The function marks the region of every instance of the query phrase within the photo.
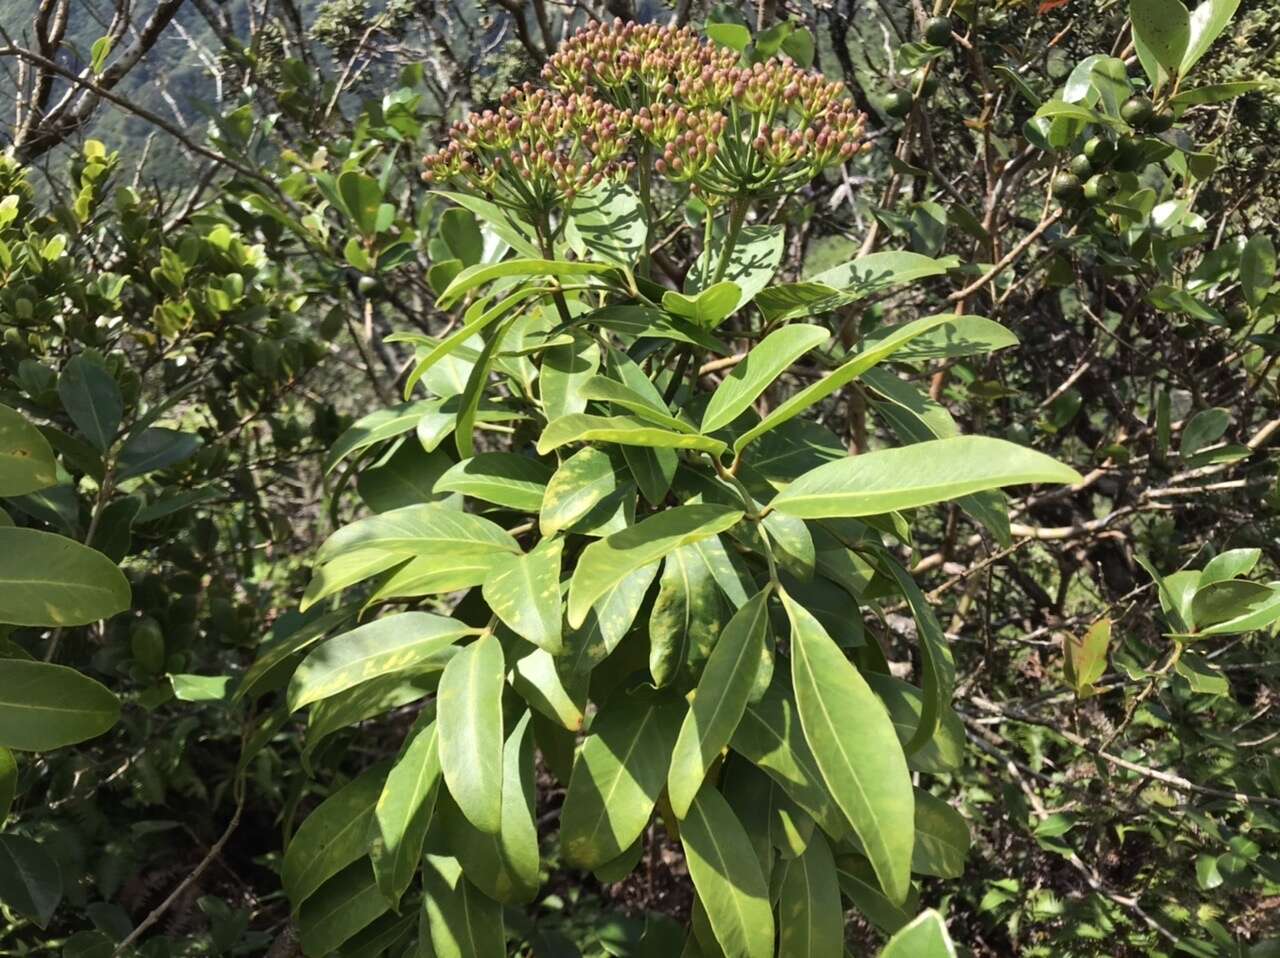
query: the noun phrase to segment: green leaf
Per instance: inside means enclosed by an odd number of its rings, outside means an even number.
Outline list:
[[[1095,623],[1079,639],[1073,635],[1066,636],[1063,644],[1064,660],[1064,674],[1067,681],[1079,695],[1084,696],[1092,693],[1092,687],[1105,671],[1107,666],[1107,653],[1111,637],[1111,620],[1104,618]]]
[[[742,298],[742,290],[735,282],[721,281],[694,295],[686,295],[670,290],[663,294],[662,305],[671,314],[687,319],[702,329],[712,329],[736,310]]]
[[[663,339],[698,346],[711,352],[722,354],[728,351],[725,345],[706,331],[685,319],[671,315],[657,308],[634,305],[612,305],[578,316],[576,321],[591,323],[623,335],[632,336],[638,339],[649,338]]]
[[[438,298],[436,304],[437,309],[448,309],[469,291],[500,278],[533,276],[543,278],[549,277],[586,276],[611,272],[616,268],[611,265],[586,261],[573,261],[517,258],[491,264],[478,264],[465,268]]]
[[[1226,27],[1240,5],[1240,0],[1202,0],[1189,16],[1189,32],[1187,45],[1178,68],[1178,73],[1183,76],[1202,58],[1209,48]]]
[[[1159,64],[1172,74],[1178,72],[1188,48],[1190,37],[1190,21],[1188,11],[1180,0],[1130,0],[1130,13],[1135,41],[1143,44]]]
[[[1230,695],[1230,684],[1221,670],[1212,666],[1208,660],[1191,652],[1184,652],[1178,659],[1174,669],[1186,679],[1191,690],[1196,693],[1220,696]]]
[[[592,722],[590,732],[577,753],[561,813],[560,841],[566,861],[578,868],[591,871],[620,856],[643,833],[666,779],[671,754],[685,710],[680,699],[661,693],[643,691],[611,697]]]
[[[463,266],[470,267],[480,262],[484,254],[484,239],[477,222],[475,214],[468,210],[457,208],[449,208],[442,213],[439,222],[439,234],[453,255]]]
[[[935,259],[920,254],[902,251],[885,251],[867,255],[807,278],[809,282],[834,288],[845,296],[861,298],[888,287],[943,274],[959,265],[959,259],[953,256]]]
[[[1016,335],[1006,327],[992,320],[976,315],[947,315],[944,322],[915,337],[895,352],[894,360],[908,362],[983,354],[1019,345],[1019,341]],[[894,326],[885,330],[877,330],[863,341],[864,348],[871,348],[884,337],[894,335]]]
[[[965,756],[966,743],[964,726],[952,710],[946,709],[943,713],[931,739],[922,747],[908,754],[908,766],[913,771],[936,774],[953,771],[961,765]],[[919,726],[923,703],[923,693],[913,685],[885,674],[868,673],[865,678],[886,707],[904,750],[913,739]]]
[[[522,551],[515,539],[490,520],[436,503],[428,503],[396,509],[358,521],[342,528],[329,537],[316,553],[317,563],[326,563],[342,554],[358,550],[375,549],[403,553],[406,558],[416,555],[466,557],[481,557],[503,552],[518,554]]]
[[[528,456],[507,452],[485,452],[457,463],[447,470],[433,485],[437,492],[457,492],[484,501],[525,512],[537,513],[541,509],[547,484],[551,480],[553,472],[549,466]]]
[[[543,649],[535,649],[517,660],[512,670],[511,682],[514,689],[530,706],[568,730],[575,732],[581,730],[587,705],[587,683],[583,675],[575,673],[566,656],[555,658]]]
[[[723,797],[711,783],[706,783],[697,794],[681,827],[680,835],[691,877],[720,947],[725,955],[734,958],[773,958],[775,930],[768,889],[747,833]]]
[[[1217,442],[1225,433],[1231,421],[1231,412],[1224,408],[1216,407],[1199,411],[1187,421],[1182,431],[1179,453],[1182,457],[1187,458],[1195,455],[1207,447]]]
[[[299,611],[304,613],[329,597],[351,586],[407,562],[406,552],[369,547],[340,555],[315,570],[300,602]],[[450,567],[456,562],[462,560],[451,560]]]
[[[378,888],[392,907],[397,908],[416,871],[435,804],[441,773],[438,751],[438,729],[432,722],[416,733],[388,775],[375,805],[373,816],[374,830],[370,855]]]
[[[415,440],[407,439],[395,445],[394,451],[372,468],[362,469],[357,476],[357,489],[361,499],[375,512],[386,512],[412,505],[445,500],[449,496],[444,492],[435,493],[434,488],[439,478],[454,465],[454,459],[439,449],[429,453]]]
[[[605,402],[618,406],[646,421],[666,430],[693,434],[698,430],[672,415],[660,401],[656,402],[629,386],[608,377],[596,375],[585,381],[580,388],[580,394],[585,400]]]
[[[12,751],[7,748],[0,747],[0,827],[3,825],[10,812],[17,788],[17,763]]]
[[[102,734],[114,726],[120,715],[120,700],[105,686],[73,669],[38,661],[12,658],[0,658],[0,747],[26,751],[47,751],[88,740]]]
[[[332,953],[388,911],[389,904],[379,891],[369,861],[363,860],[351,865],[324,885],[304,904],[298,916],[299,940],[306,955],[318,958]]]
[[[57,860],[37,842],[25,836],[10,834],[0,834],[0,901],[41,928],[45,928],[62,898],[63,886],[61,874]]]
[[[23,416],[7,406],[0,405],[0,497],[21,496],[56,484],[56,463],[49,443],[37,428]]]
[[[440,683],[437,701],[440,758],[445,781],[453,798],[469,821],[482,832],[497,833],[501,827],[503,771],[503,738],[502,697],[505,684],[505,667],[502,647],[496,637],[490,633],[481,636],[455,656],[446,667]]]
[[[888,897],[901,904],[910,889],[911,852],[914,845],[914,803],[909,771],[889,714],[853,664],[848,661],[814,617],[782,591],[783,603],[792,626],[792,671],[797,707],[804,733],[830,793],[860,839]]]
[[[384,763],[369,768],[321,802],[300,825],[286,848],[281,869],[281,882],[294,912],[331,878],[367,853],[370,845],[370,830],[375,808],[383,788],[387,770]]]
[[[951,316],[935,316],[913,321],[903,325],[874,345],[861,351],[825,377],[793,394],[781,403],[762,420],[735,440],[734,450],[737,454],[758,437],[800,414],[803,410],[827,397],[888,357],[916,337],[951,320]]]
[[[562,462],[547,485],[539,516],[539,527],[543,536],[550,536],[570,527],[588,515],[604,501],[617,493],[625,481],[625,464],[607,451],[594,447],[585,447]]]
[[[718,455],[727,449],[725,443],[708,437],[664,429],[637,417],[627,416],[615,416],[607,417],[583,413],[574,413],[552,420],[544,429],[537,442],[537,451],[543,455],[569,443],[582,442],[603,442],[663,449],[695,449]]]
[[[434,195],[442,196],[473,213],[497,236],[507,243],[511,248],[527,257],[537,258],[540,254],[537,244],[536,233],[532,226],[507,211],[488,201],[470,194],[444,191],[433,191]]]
[[[710,434],[729,424],[750,407],[757,397],[767,388],[802,355],[830,338],[828,331],[817,326],[798,324],[776,329],[750,351],[713,393],[704,413],[700,429],[705,434]]]
[[[569,673],[575,675],[586,674],[602,662],[616,647],[632,626],[660,564],[655,562],[640,568],[625,576],[609,589],[595,602],[582,627],[573,631],[566,637],[563,661]]]
[[[562,614],[560,580],[561,559],[564,543],[562,539],[542,540],[529,554],[502,559],[483,583],[482,594],[494,614],[517,634],[554,655],[561,652],[561,624]]]
[[[258,648],[256,659],[241,677],[233,695],[233,700],[238,701],[256,692],[260,694],[268,689],[263,681],[271,676],[276,667],[322,638],[332,630],[346,625],[355,614],[349,609],[339,609],[307,619],[285,615],[277,619],[271,632]]]
[[[121,449],[118,460],[117,480],[122,481],[163,469],[193,457],[203,443],[200,436],[164,427],[152,427],[130,436]]]
[[[1217,555],[1206,564],[1201,573],[1198,587],[1203,588],[1212,583],[1234,579],[1246,575],[1254,568],[1261,556],[1261,550],[1256,548],[1241,548],[1226,551]]]
[[[874,451],[819,467],[798,478],[772,501],[773,509],[802,518],[851,517],[880,514],[922,506],[989,489],[1031,483],[1076,483],[1082,478],[1074,470],[1038,452],[1004,440],[980,436],[963,436],[922,442],[903,447]]]
[[[674,549],[666,557],[658,591],[649,617],[649,669],[656,687],[666,687],[687,673],[690,663],[706,658],[708,645],[720,635],[727,615],[715,577],[695,544]]]
[[[424,954],[430,958],[503,958],[507,955],[502,905],[481,893],[464,875],[460,865],[455,858],[433,854],[425,856],[422,871],[423,893],[423,910],[419,927],[419,955]]]
[[[580,555],[570,585],[568,608],[569,624],[574,628],[581,627],[589,610],[606,591],[628,574],[653,562],[677,548],[719,534],[737,523],[742,518],[743,512],[718,505],[700,504],[674,507],[649,517],[631,527],[588,545]]]
[[[423,612],[405,612],[392,615],[367,623],[327,641],[308,654],[293,675],[288,688],[288,708],[292,712],[376,677],[421,668],[437,655],[474,630],[454,619]]]
[[[1169,102],[1174,111],[1179,114],[1191,106],[1225,102],[1245,94],[1265,87],[1265,81],[1255,80],[1211,84],[1183,91],[1172,97]],[[1211,4],[1202,2],[1196,12]]]
[[[860,855],[843,855],[837,861],[837,873],[842,892],[869,921],[884,933],[891,934],[908,924],[918,905],[918,895],[914,888],[903,905],[892,903],[882,892],[874,871],[869,862]]]
[[[733,283],[738,287],[738,298],[726,316],[752,301],[759,292],[767,287],[780,265],[784,251],[785,229],[781,224],[745,226],[740,230],[721,280]],[[686,291],[697,292],[711,287],[722,256],[725,238],[722,231],[717,230],[716,235],[695,262],[686,280]]]
[[[338,190],[346,211],[357,228],[366,238],[374,236],[377,232],[378,211],[383,202],[383,193],[376,180],[358,171],[351,170],[341,174],[337,180]]]
[[[820,832],[813,832],[802,855],[787,864],[778,906],[779,939],[778,958],[824,958],[841,955],[844,938],[844,913],[835,863],[829,844]]]
[[[1269,236],[1259,233],[1250,238],[1241,254],[1240,277],[1242,288],[1247,302],[1256,310],[1261,305],[1275,281],[1277,266],[1277,255],[1275,246]]]
[[[226,700],[232,680],[230,676],[210,676],[194,674],[169,674],[168,678],[176,699],[187,702],[220,701]]]
[[[605,182],[594,189],[577,195],[570,206],[566,220],[565,239],[580,258],[592,257],[604,263],[631,268],[644,252],[648,229],[640,200],[629,187],[622,183]]]
[[[114,44],[115,36],[107,35],[95,40],[91,48],[91,69],[95,76],[101,74],[107,58]]]
[[[489,380],[494,354],[500,347],[512,322],[507,320],[495,330],[486,342],[469,374],[464,390],[460,395],[460,406],[455,423],[454,434],[455,445],[461,458],[471,458],[474,454],[474,429],[480,406]]]
[[[685,717],[673,752],[668,778],[668,798],[677,817],[683,819],[701,786],[705,775],[712,762],[729,743],[741,719],[754,686],[768,628],[768,601],[771,590],[766,587],[736,612],[717,640],[699,679],[692,705]]]
[[[705,24],[705,33],[716,44],[730,48],[741,54],[751,42],[751,33],[746,27],[736,23],[722,22]]]
[[[110,617],[128,608],[131,600],[129,583],[117,566],[101,553],[63,536],[36,530],[0,526],[0,623],[39,627],[59,627],[84,625]]]
[[[928,910],[893,935],[880,954],[879,958],[955,958],[956,951],[941,917],[936,911]]]
[[[504,904],[527,903],[538,894],[540,862],[537,831],[534,814],[535,796],[534,742],[531,727],[531,713],[527,712],[516,725],[503,748],[502,818],[499,832],[494,834],[478,831],[454,806],[444,824],[449,843],[469,880],[489,897]]]
[[[327,475],[346,457],[370,446],[414,430],[419,421],[426,412],[435,410],[439,405],[438,400],[417,400],[378,410],[363,417],[342,433],[327,453],[324,464],[324,471]]]
[[[116,437],[123,414],[123,399],[115,380],[105,367],[83,355],[77,355],[67,362],[58,379],[58,391],[63,407],[78,429],[99,452],[105,451]]]
[[[912,855],[912,872],[942,878],[957,878],[962,875],[970,844],[970,834],[967,822],[955,809],[944,801],[921,789],[914,791],[915,805],[915,844]]]
[[[837,840],[848,832],[848,826],[824,785],[821,772],[801,729],[795,701],[789,688],[785,674],[778,673],[759,701],[750,704],[732,739],[731,745],[734,750],[764,770],[800,808],[813,817],[827,835]]]
[[[1280,588],[1246,580],[1230,580],[1211,584],[1196,590],[1191,605],[1191,618],[1200,634],[1213,635],[1227,634],[1263,628],[1280,615]]]

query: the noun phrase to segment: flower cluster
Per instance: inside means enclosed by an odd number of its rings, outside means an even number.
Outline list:
[[[625,179],[635,164],[624,157],[634,121],[630,114],[582,93],[563,96],[529,86],[508,92],[498,110],[485,111],[451,127],[449,144],[424,158],[425,180],[456,185],[489,195],[495,201],[538,223],[546,212],[605,181]]]
[[[763,197],[796,188],[828,166],[850,158],[862,147],[865,118],[857,112],[843,85],[782,59],[740,67],[736,52],[704,42],[689,29],[615,22],[590,26],[569,39],[543,68],[550,91],[527,85],[506,95],[500,108],[453,127],[450,144],[426,159],[428,179],[465,183],[538,223],[559,203],[606,180],[626,177],[638,160],[669,181],[687,184],[711,202],[723,196]]]

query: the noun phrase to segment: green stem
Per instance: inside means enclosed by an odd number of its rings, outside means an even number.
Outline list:
[[[554,250],[550,239],[551,233],[548,217],[544,214],[540,222],[535,225],[536,232],[543,258],[549,261],[554,259]],[[553,288],[552,294],[561,322],[568,326],[571,322],[571,316],[568,310],[563,290],[556,279],[552,279]]]
[[[713,286],[722,280],[730,262],[731,257],[741,232],[749,206],[748,201],[742,197],[738,197],[733,200],[724,244],[712,282]]]

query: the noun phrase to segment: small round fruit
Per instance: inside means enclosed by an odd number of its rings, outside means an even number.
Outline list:
[[[1079,177],[1070,172],[1060,172],[1053,179],[1051,188],[1053,196],[1064,203],[1078,200],[1083,194],[1083,184]]]
[[[1113,168],[1120,172],[1137,172],[1142,166],[1143,150],[1139,142],[1132,138],[1124,138],[1119,141],[1116,148],[1116,154],[1112,163]]]
[[[912,81],[911,85],[917,96],[925,98],[931,97],[938,89],[939,81],[935,71],[921,66],[912,76]]]
[[[1146,126],[1147,130],[1153,133],[1162,133],[1173,127],[1174,119],[1172,111],[1166,108],[1156,112],[1148,122]]]
[[[1104,166],[1112,160],[1116,153],[1116,148],[1111,141],[1100,136],[1094,136],[1085,143],[1083,150],[1084,154],[1096,168]]]
[[[370,275],[362,275],[358,282],[358,289],[360,294],[367,297],[374,295],[382,289],[380,279]]]
[[[1135,95],[1125,101],[1120,110],[1121,117],[1131,126],[1143,128],[1150,122],[1155,113],[1154,104],[1147,96]]]
[[[1069,171],[1082,179],[1086,179],[1094,173],[1094,168],[1089,158],[1085,154],[1081,153],[1071,158],[1067,166]]]
[[[929,44],[940,47],[950,45],[952,37],[952,24],[950,18],[943,16],[930,18],[926,23],[924,29],[924,38]]]
[[[1246,309],[1239,305],[1233,305],[1224,310],[1224,317],[1228,327],[1234,331],[1243,328],[1248,322],[1248,313]]]
[[[1089,178],[1084,185],[1084,195],[1087,200],[1098,202],[1104,202],[1112,197],[1116,191],[1116,185],[1113,178],[1107,174],[1098,174]]]
[[[904,90],[893,90],[886,98],[884,108],[888,116],[900,118],[910,113],[914,102],[911,94]]]

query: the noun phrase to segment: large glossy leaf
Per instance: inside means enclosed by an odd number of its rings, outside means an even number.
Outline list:
[[[723,442],[708,437],[660,427],[635,416],[603,416],[581,413],[574,413],[552,420],[543,431],[538,440],[537,451],[544,455],[566,444],[577,442],[602,442],[659,449],[693,449],[719,454],[727,448]]]
[[[440,556],[445,554],[457,557],[484,555],[496,552],[521,553],[520,547],[509,534],[489,520],[436,503],[427,503],[393,510],[349,524],[329,537],[316,553],[317,563],[325,563],[345,552],[368,548],[402,552],[408,557],[416,555]]]
[[[360,549],[340,555],[316,569],[300,601],[299,611],[304,613],[317,604],[351,586],[409,561],[407,556],[402,550]]]
[[[893,354],[898,349],[916,337],[946,323],[952,317],[934,316],[907,323],[853,356],[828,375],[793,394],[777,406],[759,423],[749,429],[734,441],[734,452],[740,452],[755,439],[798,415],[810,406],[822,400],[855,379],[859,375]]]
[[[894,361],[917,361],[983,354],[1018,345],[1019,340],[1011,330],[997,322],[978,315],[948,315],[947,321],[916,337],[896,351]],[[881,339],[893,334],[893,326],[886,332],[876,331],[864,343],[864,348],[872,348]]]
[[[62,878],[57,860],[37,842],[28,837],[12,834],[0,834],[0,902],[18,914],[26,917],[42,929],[46,927],[63,894]]]
[[[562,613],[560,579],[561,558],[565,541],[561,539],[544,540],[527,554],[503,559],[484,581],[482,591],[485,600],[494,614],[517,634],[553,654],[561,652],[561,629]]]
[[[349,866],[329,881],[305,902],[297,917],[299,940],[306,956],[319,958],[332,953],[387,912],[390,906],[377,887],[370,863],[365,859]]]
[[[690,874],[722,952],[728,958],[774,958],[774,924],[767,886],[746,831],[723,797],[711,783],[706,783],[697,794],[681,827],[681,838]]]
[[[574,628],[581,627],[589,610],[606,591],[628,574],[653,562],[677,548],[716,535],[737,523],[743,512],[718,505],[699,504],[678,506],[650,517],[629,528],[588,545],[579,557],[570,586],[568,609],[569,624]]]
[[[487,502],[526,512],[536,513],[541,509],[546,486],[552,477],[553,471],[549,466],[530,457],[508,452],[484,452],[454,465],[435,481],[434,489],[439,492],[457,492]]]
[[[82,435],[100,452],[105,451],[118,434],[123,412],[123,400],[119,388],[111,374],[104,366],[82,355],[78,355],[69,360],[58,377],[58,391],[63,407]]]
[[[91,739],[110,729],[119,718],[121,706],[116,696],[103,685],[71,668],[32,660],[0,657],[0,747],[29,751],[46,751]]]
[[[497,236],[507,243],[512,249],[528,257],[537,258],[540,254],[537,244],[536,232],[531,225],[516,217],[511,213],[486,200],[468,193],[458,193],[446,191],[433,191],[434,195],[443,196],[472,213]]]
[[[936,774],[954,771],[963,763],[966,742],[964,727],[958,716],[949,709],[942,713],[941,719],[931,739],[921,747],[908,754],[908,766],[913,771]],[[884,704],[904,748],[914,738],[923,706],[923,695],[920,689],[894,677],[879,673],[868,673],[865,678]]]
[[[492,264],[479,264],[467,268],[457,275],[446,290],[438,297],[436,305],[438,309],[447,309],[467,292],[496,279],[519,276],[546,278],[550,277],[585,276],[610,272],[615,269],[613,265],[584,261],[532,259],[511,259]]]
[[[129,583],[117,566],[103,554],[62,536],[37,530],[0,526],[0,623],[39,627],[58,627],[83,625],[109,617],[128,608],[131,600]]]
[[[691,433],[696,432],[695,428],[672,415],[661,401],[655,402],[649,396],[642,394],[630,386],[608,377],[596,375],[585,381],[579,391],[586,400],[611,403],[664,430]]]
[[[417,400],[378,410],[361,418],[340,435],[330,448],[324,461],[324,472],[329,473],[346,457],[367,447],[414,430],[424,414],[438,408],[439,400]]]
[[[414,439],[405,439],[392,453],[370,468],[361,469],[357,476],[357,489],[361,499],[375,512],[381,513],[421,503],[442,501],[448,498],[448,492],[436,492],[434,487],[438,479],[455,464],[455,460],[442,449],[428,452]]]
[[[738,299],[730,313],[748,303],[766,286],[775,274],[783,256],[786,229],[780,224],[763,224],[743,227],[736,238],[721,279],[735,284],[739,290]],[[720,230],[696,261],[687,278],[686,291],[694,292],[708,288],[716,278],[726,237]]]
[[[56,481],[56,464],[50,444],[35,426],[19,413],[7,406],[0,405],[0,497],[21,496],[54,485]]]
[[[382,716],[405,705],[418,701],[435,692],[444,666],[452,649],[447,649],[435,660],[431,671],[384,675],[370,680],[313,704],[307,715],[306,744],[302,753],[303,765],[310,768],[311,758],[328,736],[342,729],[371,718]]]
[[[267,690],[266,680],[278,666],[324,637],[328,632],[346,625],[354,615],[352,610],[343,608],[320,615],[308,617],[284,615],[276,620],[270,633],[258,648],[255,660],[242,676],[233,696],[234,701]]]
[[[671,552],[665,559],[659,589],[649,617],[649,668],[655,685],[660,688],[669,685],[695,660],[707,657],[708,646],[722,630],[727,614],[716,580],[695,544],[681,547]],[[695,647],[701,645],[700,655]]]
[[[700,428],[703,433],[712,433],[727,425],[749,408],[756,398],[802,355],[830,338],[829,331],[817,326],[797,324],[783,327],[771,333],[755,346],[713,393],[705,411]]]
[[[772,682],[759,701],[750,704],[734,734],[731,745],[734,750],[761,768],[783,789],[787,796],[806,812],[835,840],[848,833],[848,825],[827,790],[817,763],[802,730],[794,698],[784,673],[775,673]]]
[[[119,453],[117,478],[122,481],[160,470],[184,461],[196,454],[202,444],[202,440],[198,435],[165,427],[151,427],[133,435],[126,441]]]
[[[843,908],[835,863],[829,844],[820,832],[814,832],[810,837],[804,853],[787,864],[778,905],[779,939],[778,958],[824,958],[841,954],[844,935]]]
[[[286,847],[281,872],[281,882],[295,912],[327,881],[368,852],[374,811],[382,791],[387,772],[384,763],[370,768],[329,796],[307,816]]]
[[[431,854],[424,858],[422,874],[424,896],[422,918],[419,928],[419,953],[435,958],[505,958],[506,948],[502,906],[482,893],[465,877],[457,860],[451,857]]]
[[[1277,252],[1273,241],[1265,234],[1256,234],[1250,238],[1241,254],[1240,273],[1241,284],[1247,301],[1256,309],[1261,306],[1275,281],[1277,269]]]
[[[0,747],[0,825],[2,827],[10,811],[17,789],[17,763],[12,751],[5,747]]]
[[[580,675],[590,672],[614,650],[633,624],[649,588],[658,570],[659,562],[654,562],[629,573],[608,589],[594,604],[581,627],[572,631],[565,639],[565,651],[561,661],[569,673]]]
[[[503,748],[503,771],[501,828],[496,834],[478,831],[460,812],[444,821],[449,843],[469,880],[489,897],[505,904],[530,902],[538,893],[540,864],[537,829],[534,816],[535,796],[534,746],[530,713],[526,713],[516,725]]]
[[[589,734],[575,758],[562,812],[560,839],[566,860],[578,868],[592,870],[620,856],[643,833],[666,779],[671,754],[685,710],[680,699],[665,694],[644,691],[613,696],[593,720]]]
[[[1192,604],[1194,621],[1199,635],[1206,636],[1236,634],[1265,628],[1280,618],[1280,586],[1266,585],[1245,580],[1233,580],[1214,584],[1196,591]]]
[[[543,649],[536,649],[517,660],[512,670],[511,681],[513,687],[529,705],[567,730],[575,732],[582,728],[587,702],[588,683],[585,674],[575,673],[571,667],[561,666],[565,657],[555,658]]]
[[[544,415],[548,421],[584,412],[587,400],[582,390],[586,383],[595,377],[600,365],[600,349],[596,342],[584,330],[576,329],[572,333],[572,341],[564,345],[551,347],[544,352],[538,374],[538,391]]]
[[[606,182],[594,189],[577,195],[570,205],[566,222],[565,239],[580,257],[590,257],[604,263],[627,267],[633,266],[644,251],[648,228],[640,200],[626,184]]]
[[[457,620],[425,612],[406,612],[391,615],[368,623],[329,640],[310,652],[295,672],[289,684],[288,703],[291,712],[377,677],[421,668],[460,638],[476,631]]]
[[[797,708],[806,738],[829,791],[859,837],[887,895],[896,902],[904,901],[909,890],[911,854],[914,843],[913,794],[906,761],[887,711],[853,664],[849,662],[814,617],[783,592],[783,601],[792,629],[792,669]]]
[[[377,181],[371,177],[357,170],[350,170],[339,175],[337,182],[338,192],[349,216],[360,232],[366,236],[373,236],[377,231],[378,212],[383,202],[383,193]]]
[[[587,517],[599,506],[617,494],[627,481],[626,465],[620,456],[598,448],[589,446],[577,452],[562,462],[547,485],[539,517],[539,526],[543,536],[551,536]]]
[[[718,639],[702,672],[691,708],[686,715],[674,749],[668,779],[669,799],[677,818],[684,818],[713,760],[729,742],[741,719],[754,685],[768,628],[768,601],[771,590],[765,588],[737,611]]]
[[[1180,0],[1130,0],[1130,13],[1135,42],[1141,43],[1154,57],[1158,63],[1171,73],[1178,71],[1188,47],[1190,36],[1190,23],[1187,9]]]
[[[796,480],[771,502],[775,509],[800,518],[846,517],[874,515],[927,505],[984,490],[1029,483],[1074,483],[1081,479],[1076,471],[1038,452],[1004,440],[981,436],[961,436],[949,439],[933,440],[896,448],[879,450],[820,466]]]
[[[440,683],[437,701],[440,758],[445,781],[453,798],[469,821],[479,830],[496,834],[501,827],[503,780],[503,739],[502,696],[505,683],[505,668],[502,646],[494,635],[486,633],[455,656],[446,667]]]
[[[435,804],[435,798],[441,777],[436,724],[432,722],[417,732],[388,775],[374,809],[374,830],[371,858],[378,888],[394,909],[411,882],[421,856],[423,843]]]
[[[837,860],[837,873],[842,892],[866,919],[882,932],[892,934],[908,924],[912,919],[919,904],[917,891],[913,888],[906,902],[900,905],[890,901],[883,893],[871,864],[862,855],[841,855]]]
[[[894,934],[880,954],[879,958],[955,958],[956,951],[941,917],[936,911],[928,910]]]
[[[916,838],[912,856],[912,869],[913,873],[945,878],[958,878],[963,874],[965,861],[970,845],[970,835],[967,822],[955,809],[944,801],[921,789],[915,789],[915,816]]]

